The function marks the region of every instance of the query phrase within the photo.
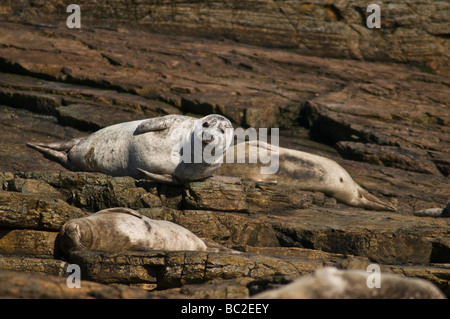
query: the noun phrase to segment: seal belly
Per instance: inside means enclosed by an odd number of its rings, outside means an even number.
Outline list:
[[[129,175],[129,150],[130,142],[133,137],[133,133],[136,128],[142,121],[133,121],[114,125],[100,130],[92,134],[80,143],[72,148],[68,155],[71,162],[75,164],[81,170],[96,172],[100,172],[116,176],[122,176]]]

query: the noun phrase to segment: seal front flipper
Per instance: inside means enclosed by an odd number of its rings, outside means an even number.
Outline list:
[[[139,124],[135,131],[134,130],[134,135],[143,134],[148,132],[161,131],[169,128],[173,125],[174,121],[173,119],[173,115],[168,115],[161,117],[153,118],[146,120]]]
[[[152,181],[167,184],[176,185],[180,185],[183,183],[176,178],[168,174],[154,174],[139,168],[137,168],[138,171],[142,173],[145,177],[147,179]]]
[[[27,146],[36,150],[53,160],[59,163],[65,167],[69,169],[73,169],[72,165],[68,157],[68,154],[72,148],[83,140],[85,138],[76,138],[66,142],[48,143],[26,143]]]

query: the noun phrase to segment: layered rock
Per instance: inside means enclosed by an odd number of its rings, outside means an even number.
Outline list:
[[[382,4],[382,30],[369,30],[364,25],[366,3],[348,0],[333,4],[314,0],[305,4],[289,1],[210,2],[205,8],[196,2],[133,2],[132,11],[127,2],[82,1],[82,30],[67,30],[65,6],[61,1],[0,2],[0,86],[0,278],[1,297],[102,298],[245,298],[273,287],[281,286],[326,265],[364,270],[372,263],[379,264],[383,272],[428,279],[449,296],[449,218],[422,217],[429,208],[443,209],[450,198],[449,163],[449,102],[447,18],[448,4],[444,1]],[[25,142],[54,142],[84,136],[98,129],[119,122],[171,114],[205,115],[216,112],[228,117],[236,127],[281,127],[280,145],[329,157],[344,167],[361,187],[397,206],[398,212],[378,212],[349,207],[322,193],[250,181],[241,176],[219,176],[174,187],[126,177],[115,177],[94,173],[71,172],[25,146]],[[64,259],[58,250],[57,233],[66,221],[114,206],[131,207],[147,217],[175,222],[205,239],[244,252],[240,254],[160,251],[116,253],[77,252]],[[70,263],[78,263],[82,270],[82,290],[71,290],[65,285]],[[113,5],[116,10],[103,10]]]
[[[445,1],[424,2],[419,0],[402,3],[395,1],[387,1],[380,4],[381,16],[381,29],[368,29],[367,20],[372,12],[368,8],[368,3],[360,0],[347,0],[335,2],[314,0],[306,3],[294,1],[254,0],[237,2],[229,1],[210,1],[206,4],[198,1],[168,2],[146,1],[130,3],[124,0],[113,1],[78,1],[82,12],[82,28],[89,28],[103,26],[114,27],[125,25],[160,33],[209,37],[221,37],[235,41],[257,45],[292,48],[303,54],[330,57],[339,57],[366,60],[421,63],[425,68],[448,74],[449,20],[450,5]],[[2,16],[13,20],[32,22],[51,27],[65,22],[68,16],[65,11],[66,5],[58,0],[51,0],[44,5],[30,1],[25,1],[12,5],[7,0],[0,4]],[[109,59],[114,63],[120,60],[124,55],[112,55]]]
[[[273,192],[282,194],[283,190],[273,186],[271,191],[254,196],[254,187],[242,188],[251,184],[238,179],[221,177],[189,184],[179,190],[175,209],[161,204],[168,192],[153,192],[154,201],[141,201],[142,194],[148,195],[156,184],[136,180],[89,173],[59,173],[30,172],[3,175],[2,185],[6,190],[0,191],[2,202],[1,210],[0,269],[4,270],[37,273],[65,277],[70,263],[81,265],[82,279],[107,284],[121,284],[155,290],[154,297],[165,295],[159,290],[186,287],[176,293],[168,291],[169,297],[178,298],[189,296],[198,298],[227,295],[230,288],[238,290],[237,296],[248,296],[261,290],[248,288],[260,281],[281,278],[288,282],[301,275],[310,273],[315,269],[328,265],[346,268],[355,264],[355,259],[349,264],[347,254],[358,256],[360,270],[374,262],[384,265],[382,270],[395,273],[408,271],[410,276],[427,278],[445,290],[449,270],[435,263],[448,263],[448,220],[379,212],[366,212],[353,208],[331,207],[324,201],[312,200],[318,197],[317,193],[304,192],[304,196],[311,199],[303,209],[279,206],[278,214]],[[200,252],[166,252],[162,251],[118,253],[74,252],[64,260],[58,248],[57,233],[64,221],[87,215],[92,208],[99,207],[109,201],[108,197],[128,200],[120,204],[137,209],[142,214],[151,218],[169,220],[189,229],[198,236],[247,253],[242,255]],[[251,200],[252,205],[243,210],[223,204],[224,196],[218,191],[215,198],[211,197],[212,183],[227,193],[230,187],[241,185],[234,198],[239,194]],[[193,191],[200,193],[196,198],[205,199],[201,192],[208,191],[207,208],[202,200],[191,201]],[[90,201],[72,201],[80,190],[89,195]],[[115,182],[125,180],[127,187],[106,187]],[[219,286],[222,294],[211,295],[211,290]],[[404,264],[422,264],[414,269]],[[148,192],[135,191],[145,185]],[[50,188],[59,192],[42,193]],[[304,247],[306,248],[291,248],[279,246]],[[164,201],[173,205],[175,201]],[[432,262],[435,266],[424,266]]]

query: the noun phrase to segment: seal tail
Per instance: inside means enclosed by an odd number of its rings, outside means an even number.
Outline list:
[[[352,201],[352,205],[359,207],[376,210],[380,210],[397,211],[396,207],[394,206],[390,203],[386,201],[384,201],[378,198],[359,186],[357,186],[358,198],[357,200]]]
[[[57,162],[65,167],[70,169],[71,167],[70,161],[68,157],[68,152],[84,138],[77,138],[66,142],[46,143],[26,143],[27,146],[38,151],[48,158]]]

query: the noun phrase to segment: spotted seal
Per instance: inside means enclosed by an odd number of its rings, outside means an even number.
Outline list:
[[[262,292],[253,296],[253,298],[262,299],[371,299],[375,298],[380,299],[446,299],[445,295],[432,283],[423,279],[415,278],[406,278],[398,275],[387,273],[380,273],[380,281],[378,287],[367,284],[371,282],[370,273],[360,270],[342,270],[332,267],[325,267],[316,270],[314,273],[302,276],[293,282],[283,287]]]
[[[261,182],[275,183],[282,186],[293,187],[303,190],[312,191],[319,191],[340,201],[351,206],[360,207],[375,210],[383,210],[396,211],[396,208],[390,203],[382,200],[371,194],[356,183],[345,169],[333,160],[320,156],[305,152],[271,145],[260,141],[251,140],[244,143],[245,145],[245,152],[239,151],[240,144],[235,145],[226,151],[224,163],[218,171],[218,174],[244,177],[254,181]],[[273,173],[262,173],[261,167],[268,167],[259,161],[253,164],[248,162],[250,154],[260,154],[261,150],[271,158],[271,164]],[[234,157],[232,160],[228,158]]]
[[[161,117],[122,123],[104,128],[86,137],[78,138],[66,142],[56,143],[27,143],[28,146],[42,153],[51,159],[58,162],[70,170],[81,171],[99,172],[115,176],[130,176],[136,178],[145,178],[158,182],[173,184],[182,184],[189,181],[202,179],[212,175],[221,165],[221,156],[214,156],[216,151],[218,155],[224,152],[232,142],[233,129],[229,120],[220,115],[212,114],[199,119],[181,115],[169,115]],[[208,161],[202,156],[208,148],[212,155]]]

